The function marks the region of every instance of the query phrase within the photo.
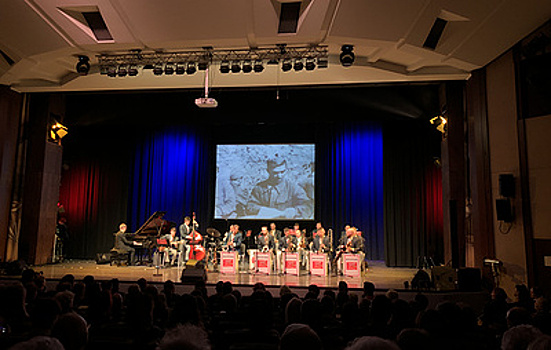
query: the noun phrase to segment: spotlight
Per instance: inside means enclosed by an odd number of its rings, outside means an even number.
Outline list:
[[[252,63],[250,60],[246,60],[243,62],[243,66],[242,68],[244,73],[249,73],[253,70]]]
[[[197,70],[195,62],[190,62],[187,64],[186,73],[189,75],[195,74]]]
[[[100,74],[103,75],[107,75],[108,73],[109,67],[107,66],[101,66],[100,69]]]
[[[128,69],[128,75],[131,76],[137,76],[138,74],[138,66],[136,65],[130,65]]]
[[[90,69],[89,57],[83,55],[79,55],[78,57],[78,61],[76,65],[76,71],[81,75],[87,75]]]
[[[127,67],[124,65],[120,65],[118,70],[117,75],[120,77],[125,77],[128,73]]]
[[[296,71],[300,71],[304,68],[304,64],[302,60],[303,59],[296,59],[294,63],[294,70]]]
[[[283,62],[281,67],[282,71],[286,72],[291,70],[292,68],[292,63],[290,59],[285,59]]]
[[[318,57],[317,63],[318,69],[321,68],[328,68],[328,59],[325,57],[320,57],[319,59]]]
[[[109,66],[107,71],[107,75],[110,77],[116,77],[117,73],[117,67],[113,65],[111,66]]]
[[[184,62],[180,62],[176,64],[175,74],[176,73],[178,75],[182,75],[184,74],[186,70],[185,64]]]
[[[172,63],[166,63],[165,66],[164,71],[165,75],[170,75],[174,74],[175,71],[174,66]]]
[[[162,64],[158,63],[154,66],[153,70],[153,74],[158,76],[162,75],[163,71],[163,69]]]
[[[261,73],[264,69],[264,68],[263,64],[261,60],[256,60],[254,64],[254,72],[257,73]]]
[[[355,58],[355,54],[353,52],[353,45],[343,45],[341,49],[340,60],[342,66],[347,67],[351,66],[353,63]]]
[[[446,134],[447,130],[447,125],[448,119],[441,115],[438,116],[431,118],[430,121],[431,124],[435,125],[436,129],[442,133],[442,134]]]
[[[239,73],[241,71],[241,67],[239,63],[239,61],[236,61],[232,62],[231,68],[231,72],[234,73]]]
[[[222,74],[226,74],[230,72],[230,63],[227,61],[221,61],[220,66],[220,71]]]
[[[68,134],[68,128],[60,123],[56,121],[54,122],[50,129],[50,139],[53,141],[59,141]]]
[[[207,69],[208,67],[208,62],[204,61],[198,63],[198,69],[203,71]]]
[[[305,67],[307,71],[311,71],[315,69],[315,67],[316,67],[314,58],[308,58],[306,61]]]

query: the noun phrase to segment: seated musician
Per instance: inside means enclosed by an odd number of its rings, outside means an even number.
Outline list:
[[[180,246],[180,241],[176,235],[177,231],[176,227],[171,227],[170,232],[167,234],[160,237],[161,242],[162,241],[166,240],[166,245],[158,245],[159,252],[167,252],[170,264],[171,265],[175,265],[179,250]]]
[[[306,231],[304,228],[303,230],[297,229],[295,232],[297,239],[297,250],[299,253],[299,258],[300,262],[303,267],[307,267],[308,265],[308,260],[309,256],[308,252],[309,246],[308,238],[306,235]],[[295,228],[298,227],[298,224],[295,224]]]
[[[338,268],[341,275],[343,270],[342,256],[344,253],[361,254],[363,255],[363,238],[359,236],[357,228],[353,227],[349,227],[346,231],[346,236],[341,239],[341,243],[345,241],[344,245],[340,245],[338,249],[337,258]],[[361,258],[363,261],[363,256]]]
[[[238,254],[242,255],[242,234],[240,230],[239,232],[239,225],[235,224],[230,226],[230,230],[225,238],[224,242],[224,246],[227,250],[228,251],[238,251]]]
[[[128,254],[128,265],[133,265],[135,262],[135,248],[132,246],[139,246],[140,243],[133,241],[129,240],[126,233],[127,226],[124,222],[119,225],[119,231],[115,233],[115,244],[113,250],[117,251],[117,253],[122,254]]]
[[[314,253],[319,254],[328,253],[330,250],[330,242],[329,237],[326,236],[323,227],[320,227],[315,231],[313,240],[311,244],[311,251]]]
[[[263,226],[261,227],[261,231],[257,236],[257,247],[260,252],[270,252],[274,249],[275,245],[275,243],[271,235],[269,235],[268,227],[267,226]]]
[[[297,237],[293,234],[294,232],[292,229],[286,228],[284,230],[284,235],[282,238],[280,245],[282,251],[285,252],[296,252],[297,248]]]

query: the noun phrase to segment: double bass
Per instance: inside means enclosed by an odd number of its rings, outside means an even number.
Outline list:
[[[192,232],[186,238],[190,247],[189,258],[197,261],[201,261],[205,258],[206,252],[205,248],[202,244],[203,238],[202,236],[196,229],[195,213],[193,213],[192,220]]]

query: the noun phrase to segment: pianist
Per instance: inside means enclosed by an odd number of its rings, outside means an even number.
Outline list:
[[[115,233],[115,245],[113,249],[117,251],[120,254],[128,254],[128,264],[132,266],[135,262],[135,250],[134,245],[140,245],[140,243],[134,241],[128,240],[126,232],[128,226],[124,223],[119,224],[119,231]]]

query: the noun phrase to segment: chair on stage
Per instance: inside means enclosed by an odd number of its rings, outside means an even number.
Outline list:
[[[168,241],[165,239],[157,239],[157,248],[155,252],[153,254],[153,265],[157,267],[164,267],[168,258]]]

